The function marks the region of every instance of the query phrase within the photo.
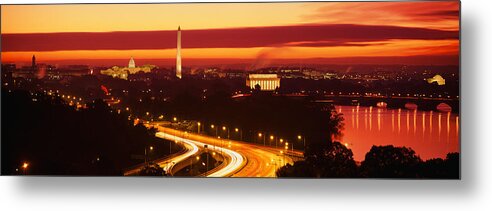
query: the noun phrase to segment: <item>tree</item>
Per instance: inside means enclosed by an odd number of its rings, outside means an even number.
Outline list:
[[[167,175],[163,168],[161,168],[158,164],[154,163],[150,163],[144,167],[138,174],[140,176],[167,176]]]
[[[320,170],[320,177],[355,177],[357,174],[357,167],[353,158],[353,154],[351,150],[347,148],[339,142],[333,142],[328,150],[325,150],[323,156],[321,156],[319,160],[312,162],[319,164]]]
[[[34,175],[100,175],[113,176],[122,175],[122,170],[127,167],[135,165],[141,161],[132,159],[131,155],[143,153],[144,149],[151,143],[156,147],[155,156],[167,153],[167,143],[149,142],[157,139],[155,135],[156,130],[149,130],[143,125],[134,126],[132,121],[128,120],[127,114],[112,111],[104,101],[100,100],[88,104],[88,108],[76,109],[57,97],[39,93],[32,95],[28,92],[18,90],[10,92],[2,91],[2,119],[10,124],[2,124],[2,168],[2,174],[15,174],[19,165],[26,161],[32,163],[29,167],[29,174]]]
[[[460,177],[460,154],[456,152],[454,153],[448,153],[445,162],[445,167],[447,175],[447,178],[459,179]]]
[[[417,177],[417,172],[419,165],[422,161],[415,153],[412,149],[404,147],[395,147],[391,145],[386,146],[373,146],[370,151],[366,154],[365,159],[362,163],[360,168],[361,172],[361,176],[365,177],[380,178],[413,178]]]
[[[293,164],[295,165],[288,164],[278,169],[276,173],[277,177],[296,177],[303,178],[316,177],[316,173],[315,170],[312,165],[311,165],[304,161],[297,161]]]
[[[460,167],[459,160],[459,153],[447,153],[446,159],[438,158],[430,159],[422,163],[419,168],[419,176],[425,178],[453,179],[459,179],[459,165]]]
[[[298,161],[291,165],[290,164],[279,169],[276,176],[283,177],[307,177],[330,178],[338,178],[357,177],[357,167],[353,158],[353,154],[351,150],[347,148],[339,142],[333,142],[333,143],[324,145],[318,150],[307,157],[305,161]]]
[[[303,125],[309,125],[310,132],[307,136],[308,142],[304,153],[305,161],[294,162],[294,165],[288,165],[279,169],[277,175],[281,177],[330,177],[334,178],[357,177],[357,167],[353,158],[353,154],[351,150],[347,148],[339,142],[332,142],[333,139],[341,137],[343,128],[343,118],[342,114],[338,114],[335,110],[333,106],[324,106],[326,107],[316,108],[307,112],[312,118],[307,122]],[[323,125],[318,123],[324,122]],[[326,124],[328,121],[328,127]]]
[[[419,176],[426,178],[445,178],[447,174],[447,173],[444,166],[445,161],[443,159],[439,158],[434,158],[436,159],[430,159],[422,163],[419,167]]]

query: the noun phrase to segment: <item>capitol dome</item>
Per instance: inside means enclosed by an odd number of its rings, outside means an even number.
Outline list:
[[[136,66],[135,67],[135,62],[132,56],[129,62],[128,68],[135,68]]]

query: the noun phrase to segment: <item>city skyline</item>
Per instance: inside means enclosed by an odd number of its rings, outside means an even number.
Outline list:
[[[422,64],[429,65],[457,65],[459,52],[459,2],[365,2],[333,3],[294,3],[204,4],[111,5],[111,10],[106,10],[108,5],[47,5],[39,6],[2,5],[2,63],[28,63],[34,53],[40,62],[88,64],[96,60],[101,64],[111,65],[112,61],[126,59],[131,56],[143,60],[170,60],[176,58],[176,26],[180,25],[184,31],[182,56],[184,61],[213,60],[221,60],[227,63],[248,62],[266,58],[282,63],[290,63],[305,60],[313,60],[321,64],[344,63]],[[53,16],[38,18],[28,18],[46,11],[51,11]],[[81,15],[90,10],[95,12],[93,17],[80,19]],[[96,18],[106,17],[96,25],[92,24]],[[212,7],[219,12],[213,14],[207,9]],[[169,21],[172,15],[176,16],[178,21]],[[254,16],[244,11],[256,11]],[[176,14],[175,10],[183,12],[183,14]],[[78,23],[68,25],[69,21]]]

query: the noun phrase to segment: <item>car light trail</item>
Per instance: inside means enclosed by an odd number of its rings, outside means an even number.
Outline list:
[[[185,153],[172,158],[169,160],[158,163],[166,172],[170,172],[168,171],[171,170],[174,165],[180,162],[197,153],[199,149],[197,145],[190,140],[176,136],[172,135],[162,132],[156,132],[156,137],[162,138],[167,140],[172,141],[182,142],[187,149],[187,152]]]
[[[217,153],[221,152],[226,156],[229,161],[228,164],[219,170],[207,176],[208,177],[227,177],[233,174],[239,170],[245,164],[245,160],[242,155],[232,150],[220,147],[215,146],[214,149],[209,149]],[[157,137],[169,140],[174,140],[182,142],[187,144],[193,147],[193,149],[184,154],[178,156],[173,159],[174,163],[172,162],[163,162],[164,170],[169,170],[177,163],[182,161],[198,152],[199,147],[204,149],[207,144],[189,139],[180,137],[163,132],[159,132],[155,134]]]
[[[257,145],[244,142],[236,141],[225,139],[219,139],[188,132],[182,131],[160,126],[156,128],[161,132],[168,134],[175,134],[185,138],[187,140],[201,148],[205,148],[204,145],[208,145],[208,150],[218,153],[222,153],[227,163],[220,169],[214,169],[217,171],[211,171],[210,174],[204,174],[208,177],[276,177],[275,170],[288,163],[293,163],[294,161],[291,156],[303,158],[303,152],[292,152],[281,154],[279,149],[274,147]]]
[[[245,161],[242,155],[234,151],[227,149],[219,147],[216,148],[223,151],[222,152],[229,156],[231,160],[229,164],[220,170],[209,175],[206,177],[226,177],[231,175],[240,169],[243,165]]]

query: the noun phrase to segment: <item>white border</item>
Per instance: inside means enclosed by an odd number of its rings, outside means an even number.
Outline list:
[[[345,210],[462,210],[491,210],[492,183],[491,160],[492,140],[490,132],[492,116],[490,109],[492,102],[492,66],[490,60],[491,55],[492,23],[491,2],[487,0],[462,0],[462,76],[461,80],[462,94],[461,120],[462,140],[462,181],[378,180],[282,180],[260,179],[165,179],[108,177],[104,178],[88,177],[0,177],[0,210],[148,210],[152,209],[171,210],[330,210],[338,209]],[[43,2],[58,3],[63,1],[34,1],[4,0],[2,4],[13,3],[36,3]],[[131,0],[120,0],[117,2],[163,2],[148,0],[143,1]],[[81,1],[62,0],[66,3],[76,3]],[[108,1],[85,1],[84,3],[92,2],[103,3]]]

